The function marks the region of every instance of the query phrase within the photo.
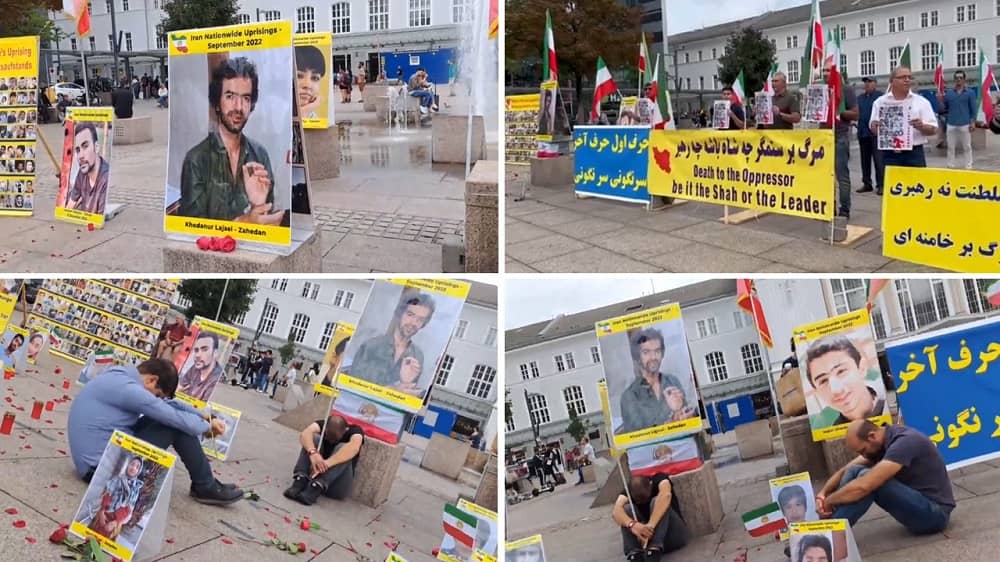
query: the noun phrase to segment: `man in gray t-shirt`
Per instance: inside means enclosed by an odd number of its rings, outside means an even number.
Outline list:
[[[833,475],[817,496],[817,511],[822,517],[847,518],[853,526],[875,502],[913,534],[928,534],[940,532],[946,527],[956,504],[946,466],[935,444],[925,435],[909,427],[898,425],[879,427],[866,420],[855,420],[848,427],[846,441],[847,447],[859,454],[857,458]]]

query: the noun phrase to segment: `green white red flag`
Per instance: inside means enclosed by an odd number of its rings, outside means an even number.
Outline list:
[[[938,94],[943,96],[945,92],[944,63],[944,46],[943,43],[938,45],[938,61],[935,69],[934,82],[936,86]]]
[[[839,116],[846,110],[846,102],[843,94],[844,80],[840,72],[841,46],[839,32],[833,36],[830,45],[829,69],[828,86],[830,89],[830,98],[831,110],[827,120],[827,124],[832,127],[834,121],[839,120]]]
[[[446,534],[452,537],[458,543],[462,544],[471,549],[474,545],[475,535],[475,529],[478,522],[476,517],[466,512],[451,504],[446,504],[443,516],[443,524]]]
[[[595,81],[595,89],[592,109],[591,118],[596,121],[600,115],[600,104],[603,99],[618,90],[618,88],[606,66],[602,58],[599,57],[597,63],[597,71]]]
[[[754,537],[764,536],[775,533],[783,529],[787,528],[787,523],[777,503],[775,502],[749,512],[742,515],[742,519],[749,534]]]
[[[771,67],[765,80],[764,85],[762,89],[763,92],[773,95],[774,91],[772,81],[775,75],[778,71],[778,66],[775,62]]]
[[[745,79],[743,70],[742,69],[732,85],[733,92],[735,99],[734,103],[740,105],[745,105],[747,102],[747,98],[745,88]]]
[[[980,53],[980,71],[981,81],[980,85],[982,112],[985,118],[983,121],[988,123],[994,119],[994,109],[990,93],[991,89],[997,84],[995,76],[986,56],[985,52],[981,48]]]
[[[640,51],[638,64],[639,84],[639,90],[641,93],[642,87],[644,82],[648,82],[649,62],[649,55],[648,48],[644,32],[642,35],[642,42],[640,47]]]
[[[558,73],[556,53],[554,42],[554,36],[551,16],[548,10],[546,12],[546,24],[543,47],[543,73],[542,77],[543,81],[558,81]]]

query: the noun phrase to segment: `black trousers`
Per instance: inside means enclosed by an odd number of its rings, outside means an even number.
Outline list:
[[[324,473],[311,480],[318,483],[324,490],[324,495],[336,499],[345,499],[350,494],[354,478],[353,459],[329,468]],[[311,465],[308,452],[302,448],[293,471],[294,475],[308,478],[311,472]],[[314,436],[314,443],[318,448],[320,436]],[[345,444],[338,444],[334,450],[334,454],[342,448]]]
[[[883,164],[881,154],[877,149],[876,139],[874,137],[858,138],[861,161],[861,168],[863,179],[863,185],[867,187],[872,187],[880,190],[883,187],[881,183],[883,176]],[[874,164],[875,174],[875,183],[873,183],[872,170]]]
[[[659,546],[664,553],[680,549],[686,545],[690,537],[686,524],[675,510],[670,509],[667,514],[656,526],[652,537],[647,543],[646,548]],[[626,555],[634,551],[643,550],[643,546],[639,539],[628,528],[621,528],[624,551]],[[632,512],[631,505],[625,505],[625,512],[631,517],[637,519]]]

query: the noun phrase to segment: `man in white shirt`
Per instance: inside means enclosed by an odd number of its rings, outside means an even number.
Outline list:
[[[594,463],[595,457],[595,452],[587,437],[583,437],[580,442],[580,454],[577,459],[579,479],[576,485],[580,485],[584,483],[582,466]]]
[[[924,146],[937,132],[937,120],[930,102],[922,96],[911,91],[913,76],[911,69],[907,67],[896,67],[891,76],[889,89],[886,94],[874,102],[871,116],[870,127],[873,134],[878,137],[880,109],[883,105],[908,101],[910,109],[910,125],[913,129],[912,136],[912,150],[880,150],[883,160],[883,170],[890,166],[913,167],[926,167]],[[879,178],[879,185],[884,185],[883,178]]]

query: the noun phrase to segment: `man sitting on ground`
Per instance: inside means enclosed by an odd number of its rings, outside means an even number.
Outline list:
[[[359,426],[350,424],[340,415],[330,415],[326,421],[325,434],[321,436],[323,420],[318,420],[309,425],[300,433],[299,440],[302,447],[296,464],[293,470],[293,484],[284,491],[284,495],[306,505],[313,505],[321,494],[336,499],[344,499],[350,494],[359,455],[364,439],[364,432]]]
[[[200,434],[209,437],[224,435],[226,428],[222,421],[201,413],[186,403],[172,400],[179,380],[174,364],[161,359],[150,359],[136,366],[115,366],[88,382],[73,402],[68,419],[68,437],[70,452],[78,475],[89,483],[113,432],[118,429],[163,449],[172,447],[189,472],[191,479],[190,494],[197,502],[218,505],[230,504],[243,498],[243,491],[233,485],[223,484],[216,480],[199,440]]]
[[[416,72],[409,81],[408,86],[409,95],[420,98],[420,110],[423,115],[427,115],[430,110],[438,111],[438,107],[434,102],[434,92],[431,83],[428,82],[426,71],[422,68],[418,68]]]
[[[934,443],[925,435],[909,427],[898,425],[879,427],[867,420],[855,420],[848,427],[846,441],[848,448],[861,455],[833,475],[817,496],[817,510],[821,517],[846,518],[854,526],[874,501],[914,535],[938,533],[945,528],[956,505],[946,466]]]
[[[629,497],[624,494],[619,495],[614,505],[612,517],[621,528],[625,556],[628,562],[660,562],[662,554],[682,548],[689,541],[689,532],[680,512],[680,507],[676,497],[672,492],[672,484],[667,474],[658,474],[651,478],[644,476],[631,476],[629,484],[629,492],[633,506],[629,504]]]

